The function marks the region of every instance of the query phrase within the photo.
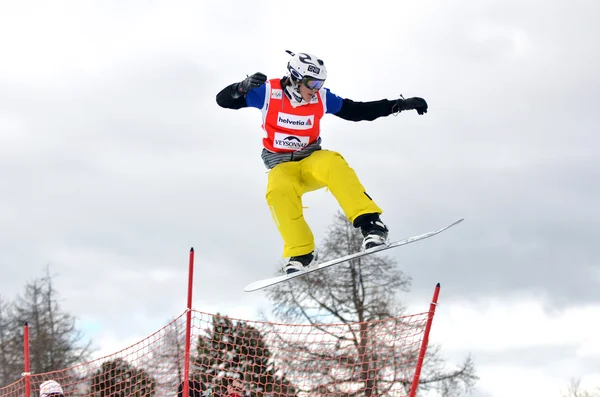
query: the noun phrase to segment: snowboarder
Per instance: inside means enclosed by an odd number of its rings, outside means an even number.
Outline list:
[[[326,66],[322,59],[312,54],[287,52],[292,56],[287,65],[287,74],[282,78],[267,79],[265,74],[258,72],[221,90],[216,96],[218,106],[229,109],[253,107],[261,110],[265,135],[263,139],[262,159],[269,172],[266,193],[266,200],[275,223],[284,241],[283,258],[289,258],[284,267],[285,274],[301,271],[317,262],[313,233],[303,217],[302,197],[305,193],[327,187],[336,199],[348,219],[363,234],[362,250],[387,243],[389,230],[380,218],[382,210],[367,193],[356,174],[340,153],[321,148],[320,121],[327,112],[349,121],[370,121],[406,110],[416,110],[420,116],[427,113],[428,106],[425,100],[418,97],[366,102],[358,102],[338,96],[323,86],[328,76]]]

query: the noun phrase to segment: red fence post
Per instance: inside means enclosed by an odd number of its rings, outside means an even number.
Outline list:
[[[28,323],[24,321],[24,371],[23,373],[25,385],[25,393],[26,397],[30,397],[31,395],[30,359],[29,354],[29,330]]]
[[[189,255],[188,287],[186,322],[186,328],[184,362],[184,372],[183,397],[189,397],[189,383],[190,361],[191,337],[192,292],[193,286],[194,250],[192,246]]]
[[[429,335],[439,295],[440,289],[440,283],[437,283],[435,288],[433,297],[431,302],[426,325],[423,338],[421,345],[417,363],[415,372],[409,395],[409,397],[415,397],[417,391],[422,367],[429,339]]]

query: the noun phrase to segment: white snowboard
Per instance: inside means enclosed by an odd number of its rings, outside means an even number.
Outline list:
[[[398,247],[436,235],[463,221],[465,219],[461,219],[441,229],[415,236],[402,240],[371,248],[367,250],[351,254],[325,262],[316,264],[303,271],[299,271],[288,275],[286,274],[265,279],[253,282],[247,285],[244,289],[244,291],[249,292],[262,289],[291,279],[341,263],[367,255],[383,251],[392,248]]]

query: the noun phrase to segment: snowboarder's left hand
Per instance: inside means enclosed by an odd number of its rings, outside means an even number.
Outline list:
[[[427,112],[428,108],[427,102],[423,98],[415,97],[411,98],[403,99],[401,98],[397,100],[397,104],[399,111],[406,110],[413,110],[413,109],[417,111],[420,116]]]

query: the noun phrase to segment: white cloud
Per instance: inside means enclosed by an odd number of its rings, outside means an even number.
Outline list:
[[[482,379],[478,388],[492,396],[509,396],[522,397],[535,395],[551,397],[561,397],[567,383],[561,379],[549,376],[543,370],[517,365],[489,365],[479,369],[478,370]]]
[[[596,321],[600,316],[600,305],[593,305],[569,308],[557,313],[548,313],[539,300],[526,297],[518,297],[513,299],[486,299],[482,303],[454,302],[449,305],[440,304],[436,320],[436,332],[443,336],[446,345],[453,349],[476,349],[482,351],[500,352],[512,348],[525,348],[554,345],[589,343],[597,339],[598,326]]]
[[[510,395],[515,397],[539,395],[560,397],[572,379],[580,378],[583,386],[593,388],[598,377],[596,368],[587,364],[600,361],[600,351],[598,347],[598,325],[597,320],[600,316],[600,304],[569,308],[559,311],[548,310],[543,301],[537,297],[522,295],[500,299],[488,297],[475,302],[453,300],[445,303],[442,298],[437,306],[430,337],[430,343],[441,345],[446,356],[458,362],[468,352],[472,353],[480,380],[477,385],[477,389],[492,396]],[[423,311],[423,305],[417,305],[413,303],[410,308],[412,312]]]

